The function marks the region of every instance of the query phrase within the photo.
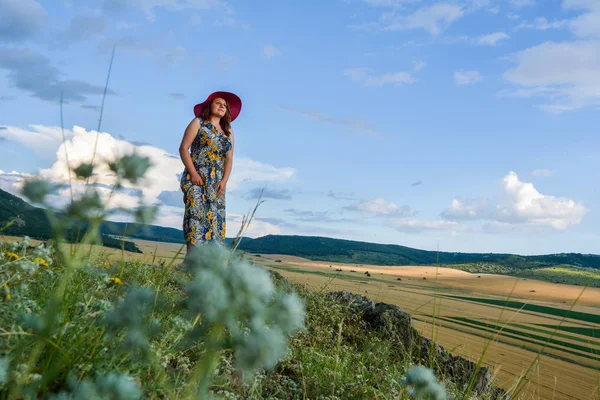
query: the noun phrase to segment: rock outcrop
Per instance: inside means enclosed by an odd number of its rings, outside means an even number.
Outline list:
[[[475,379],[472,389],[472,393],[480,394],[486,391],[492,395],[492,399],[499,400],[508,400],[510,395],[503,389],[494,387],[492,383],[492,375],[488,368],[480,367],[477,371],[477,364],[462,357],[453,355],[445,350],[442,346],[436,344],[431,340],[420,335],[417,330],[413,328],[411,315],[404,311],[398,306],[385,303],[376,303],[364,296],[351,293],[345,290],[337,292],[330,292],[326,296],[344,303],[362,315],[362,317],[372,329],[383,332],[386,338],[402,348],[402,350],[412,358],[414,362],[426,366],[434,365],[437,373],[446,377],[460,387],[466,388],[475,373]]]

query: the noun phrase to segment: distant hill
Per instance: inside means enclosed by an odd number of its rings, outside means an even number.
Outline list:
[[[433,265],[437,263],[441,265],[461,265],[463,269],[478,271],[516,271],[561,266],[570,266],[600,270],[600,255],[575,253],[566,253],[528,256],[494,253],[475,253],[441,252],[422,250],[399,245],[373,243],[312,236],[268,235],[260,238],[242,238],[238,249],[249,253],[282,254],[302,257],[317,261],[380,265]],[[42,234],[49,238],[50,227],[43,210],[34,207],[0,189],[0,228],[11,218],[17,217],[15,223],[3,233],[12,235],[38,237]],[[105,222],[100,229],[104,239],[109,241],[114,236],[120,236],[151,241],[183,243],[183,234],[182,230],[160,226],[118,222]],[[139,251],[134,243],[126,242],[126,250],[134,247]],[[233,239],[229,237],[225,243],[230,244]]]
[[[52,238],[52,228],[46,214],[45,210],[32,206],[21,199],[5,191],[0,190],[0,235],[25,236],[40,240],[47,240]],[[132,241],[123,241],[112,237],[107,233],[102,232],[100,240],[104,246],[119,249],[124,245],[124,250],[134,252],[141,253],[141,250]],[[76,237],[77,227],[73,225],[65,234],[65,240],[70,241]]]
[[[268,235],[257,239],[243,238],[238,249],[248,252],[270,254],[282,254],[298,256],[317,261],[383,265],[433,265],[437,263],[441,265],[474,264],[489,264],[504,267],[508,269],[525,269],[549,267],[559,265],[569,265],[587,268],[600,268],[600,255],[573,253],[527,256],[493,253],[474,253],[440,252],[416,249],[404,246],[335,239],[323,237]]]

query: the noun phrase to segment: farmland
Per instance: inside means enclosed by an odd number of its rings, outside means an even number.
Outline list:
[[[394,267],[312,261],[300,257],[272,254],[245,254],[249,260],[279,272],[293,282],[303,284],[315,290],[326,292],[345,289],[368,297],[374,300],[398,305],[412,315],[415,328],[453,353],[477,362],[491,338],[492,343],[486,351],[482,364],[493,370],[500,386],[508,389],[515,385],[540,354],[538,367],[527,375],[525,391],[530,399],[583,399],[598,398],[598,389],[600,361],[600,289],[558,284],[526,278],[520,278],[491,274],[475,274],[456,269],[429,267]],[[181,244],[161,243],[134,239],[142,254],[91,246],[90,253],[96,255],[101,253],[114,260],[139,261],[165,266],[174,259],[173,263],[178,264],[183,257]],[[16,238],[4,237],[9,241]]]
[[[424,336],[433,338],[441,345],[456,354],[477,361],[483,352],[488,339],[493,338],[482,364],[495,370],[500,386],[509,388],[516,383],[540,354],[538,368],[528,375],[526,392],[531,398],[552,399],[588,399],[597,393],[600,363],[600,289],[556,284],[528,279],[487,274],[472,274],[455,269],[430,267],[384,267],[316,262],[296,257],[263,254],[250,256],[253,262],[275,269],[294,282],[305,284],[314,289],[326,291],[346,290],[367,296],[374,300],[399,305],[413,316],[414,325]]]

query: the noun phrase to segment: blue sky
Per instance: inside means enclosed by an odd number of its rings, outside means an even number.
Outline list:
[[[144,201],[162,203],[158,224],[180,228],[183,211],[177,176],[183,168],[177,150],[194,105],[215,90],[231,90],[243,98],[243,111],[233,125],[236,135],[234,167],[228,187],[228,235],[236,234],[242,216],[254,206],[256,193],[263,187],[266,202],[260,206],[249,236],[272,234],[316,235],[403,245],[448,251],[499,252],[530,254],[565,252],[600,253],[600,196],[597,186],[600,174],[600,4],[597,0],[343,0],[317,1],[113,0],[68,1],[0,0],[0,187],[16,194],[23,178],[33,173],[58,182],[66,179],[58,100],[63,91],[67,150],[73,162],[89,159],[98,123],[100,105],[112,49],[116,48],[101,128],[100,153],[106,159],[135,148],[151,157],[155,164],[142,188]],[[113,200],[119,205],[134,206],[138,199],[126,192]],[[66,192],[53,199],[63,203]]]

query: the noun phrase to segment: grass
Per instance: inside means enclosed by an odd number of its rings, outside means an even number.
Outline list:
[[[190,344],[184,338],[191,327],[180,304],[186,295],[185,286],[193,277],[189,272],[140,262],[110,261],[101,253],[88,260],[88,266],[74,272],[64,295],[64,310],[54,334],[44,340],[51,344],[42,350],[34,367],[25,374],[17,375],[31,357],[42,334],[33,318],[49,305],[67,269],[58,260],[39,270],[35,278],[23,279],[11,298],[0,307],[0,356],[10,357],[14,385],[18,379],[25,383],[24,392],[45,396],[69,389],[69,379],[81,380],[98,372],[118,371],[138,382],[145,398],[180,398],[182,389],[190,381],[194,367],[201,361],[206,349],[202,343]],[[321,293],[283,281],[279,284],[282,290],[298,292],[306,307],[306,330],[291,336],[287,355],[271,370],[263,370],[241,385],[236,385],[234,359],[232,352],[224,352],[218,361],[211,389],[215,394],[230,398],[284,398],[288,399],[327,398],[361,399],[368,398],[408,398],[407,391],[398,383],[412,363],[400,349],[380,333],[370,330],[359,314]],[[150,288],[156,293],[154,305],[147,316],[147,327],[162,326],[160,334],[151,335],[148,353],[132,350],[126,334],[111,335],[102,321],[131,287]],[[0,398],[8,398],[11,387],[0,387]],[[122,284],[117,284],[107,279],[119,276]],[[449,381],[448,389],[460,392]],[[0,252],[8,253],[5,245]]]

